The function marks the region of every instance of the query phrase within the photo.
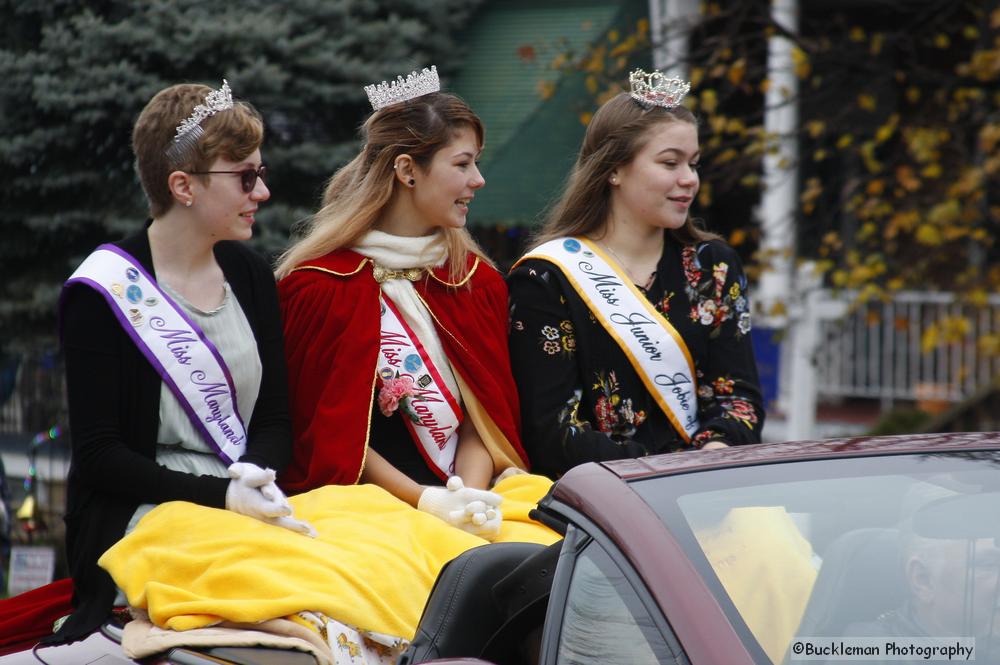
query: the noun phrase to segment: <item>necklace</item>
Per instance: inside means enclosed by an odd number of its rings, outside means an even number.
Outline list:
[[[649,276],[644,282],[636,278],[635,276],[628,267],[626,262],[608,245],[602,242],[601,244],[606,250],[612,254],[632,281],[635,284],[644,290],[648,290],[652,285],[656,274],[655,270],[651,272]]]

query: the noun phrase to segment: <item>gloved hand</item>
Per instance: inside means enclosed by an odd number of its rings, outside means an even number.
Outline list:
[[[252,517],[264,522],[285,528],[316,538],[316,531],[310,524],[292,517],[292,509],[287,499],[275,482],[276,474],[273,469],[263,469],[255,464],[236,462],[227,469],[231,478],[226,497],[226,509]]]
[[[499,506],[503,499],[500,495],[488,491],[465,487],[461,477],[453,476],[448,479],[446,487],[428,487],[424,489],[418,501],[418,509],[431,514],[454,526],[468,530],[466,527],[478,529],[489,522],[491,518],[487,513],[493,511],[492,519],[496,519],[499,514]]]
[[[473,501],[466,506],[466,510],[469,520],[458,525],[464,531],[491,541],[495,539],[499,534],[502,521],[502,511],[497,507],[487,506],[483,501]]]

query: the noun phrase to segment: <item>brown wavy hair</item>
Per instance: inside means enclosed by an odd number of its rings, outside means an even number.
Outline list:
[[[623,92],[606,102],[595,114],[587,128],[581,149],[562,195],[546,214],[544,223],[530,243],[534,247],[557,237],[591,234],[603,228],[609,218],[611,193],[610,176],[614,170],[629,163],[643,147],[651,129],[663,122],[686,122],[698,127],[698,119],[687,107],[679,106],[669,109],[658,106],[644,106]],[[720,237],[704,230],[689,216],[682,227],[670,230],[674,237],[683,244],[691,244]]]

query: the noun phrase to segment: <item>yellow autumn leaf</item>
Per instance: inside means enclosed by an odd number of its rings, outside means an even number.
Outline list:
[[[805,127],[807,132],[811,138],[817,138],[825,131],[826,127],[825,121],[817,120],[812,120],[807,122]]]
[[[706,207],[711,206],[712,202],[712,187],[710,182],[702,182],[697,197],[700,205]]]
[[[878,32],[873,34],[869,46],[869,52],[873,55],[877,55],[881,52],[884,42],[884,33]]]
[[[878,128],[876,132],[875,141],[879,144],[886,142],[895,133],[900,117],[898,113],[892,114],[887,122]]]
[[[760,84],[760,92],[765,95],[769,90],[772,84],[771,80],[768,78],[763,78]]]
[[[916,176],[912,167],[908,165],[902,165],[896,168],[896,178],[900,185],[906,190],[910,192],[916,191],[921,187],[921,182]]]
[[[701,106],[705,113],[712,114],[716,111],[718,103],[717,95],[714,89],[707,89],[701,92],[700,98]]]
[[[936,323],[932,323],[925,328],[921,338],[921,351],[924,353],[929,353],[937,347],[940,338],[939,329]]]
[[[741,137],[745,136],[747,133],[747,129],[745,124],[742,119],[736,118],[730,118],[726,123],[725,131],[728,133],[737,135]]]
[[[807,79],[811,72],[811,66],[807,52],[796,46],[791,49],[791,54],[795,75],[801,80]]]
[[[729,244],[732,246],[737,247],[743,244],[746,240],[748,236],[745,230],[741,229],[734,229],[731,233],[728,239]]]
[[[923,224],[918,227],[915,237],[918,243],[928,246],[937,246],[941,244],[942,238],[940,230],[933,226],[928,224]]]
[[[636,28],[637,32],[641,37],[647,34],[649,30],[649,19],[644,17],[639,19],[636,23]]]
[[[697,89],[701,82],[704,77],[705,71],[703,67],[692,67],[690,74],[690,83],[693,89]]]
[[[857,105],[863,110],[870,111],[874,111],[877,105],[877,101],[875,97],[868,93],[862,93],[857,96]]]
[[[921,94],[920,89],[916,86],[911,86],[906,89],[906,95],[907,100],[911,103],[916,103],[920,100]]]
[[[739,153],[736,149],[732,148],[728,148],[716,157],[714,161],[719,164],[723,164],[727,162],[731,161],[737,157]]]
[[[760,181],[760,175],[756,173],[749,173],[740,178],[739,182],[741,186],[748,188],[753,188],[758,186]]]
[[[931,179],[940,177],[942,173],[942,166],[938,163],[933,163],[928,165],[921,171],[921,175],[926,178]]]
[[[742,81],[746,72],[746,62],[745,58],[740,58],[731,65],[727,74],[727,77],[734,86],[738,86]]]
[[[816,162],[820,162],[825,160],[828,155],[827,151],[824,149],[817,149],[813,154],[813,160]]]
[[[950,37],[946,34],[940,33],[935,36],[933,42],[935,47],[941,49],[947,49],[950,45]]]
[[[608,41],[613,44],[618,42],[620,38],[620,32],[616,29],[612,29],[608,32],[607,37]]]
[[[885,184],[883,180],[879,178],[876,178],[869,181],[866,187],[866,193],[873,196],[879,196],[884,192]]]
[[[843,149],[849,147],[853,142],[853,136],[849,134],[842,134],[838,139],[836,146],[839,149]]]
[[[866,35],[864,29],[859,26],[853,26],[849,32],[848,37],[851,41],[858,42],[862,42],[866,39]]]
[[[585,126],[589,125],[589,124],[593,117],[593,113],[589,111],[579,113],[579,119],[581,123]]]
[[[554,81],[539,80],[536,85],[536,90],[539,96],[544,100],[550,99],[553,95],[556,87]]]

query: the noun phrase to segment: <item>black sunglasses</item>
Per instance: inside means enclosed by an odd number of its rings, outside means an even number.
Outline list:
[[[194,175],[225,174],[240,175],[241,187],[244,193],[249,193],[254,190],[258,177],[266,184],[267,174],[267,169],[265,165],[262,165],[256,169],[250,168],[238,171],[217,171],[189,172],[189,174]]]

